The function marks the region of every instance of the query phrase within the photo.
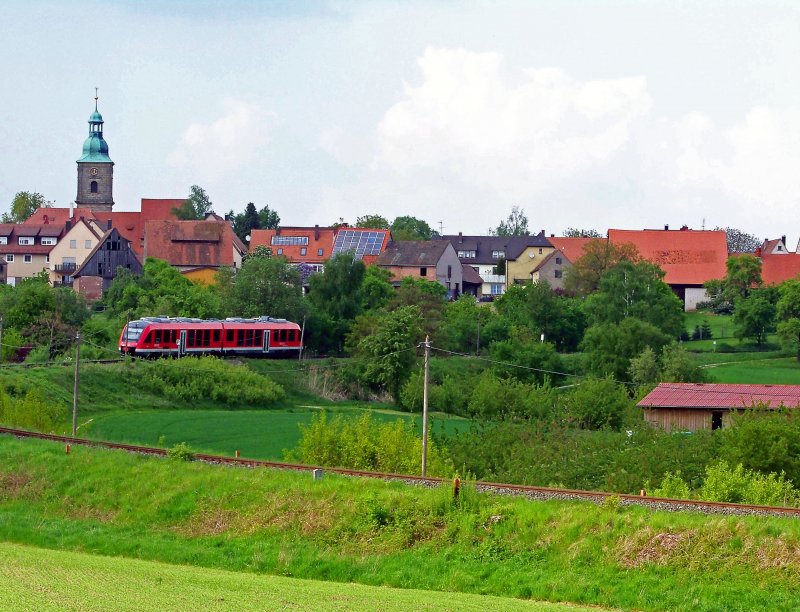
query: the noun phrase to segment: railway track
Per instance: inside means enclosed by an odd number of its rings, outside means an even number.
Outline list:
[[[496,494],[519,496],[534,500],[577,500],[604,503],[609,497],[618,500],[620,505],[638,505],[666,511],[694,511],[710,514],[778,516],[800,518],[800,508],[755,505],[649,497],[614,493],[531,486],[477,481],[475,485],[477,490]],[[195,453],[195,460],[216,464],[253,468],[257,467],[309,472],[319,469],[328,472],[354,477],[372,478],[404,482],[417,485],[434,487],[450,481],[441,478],[324,467],[199,453]],[[74,445],[81,445],[118,450],[154,456],[168,456],[168,450],[160,448],[92,440],[0,427],[0,433],[21,438],[32,438]]]

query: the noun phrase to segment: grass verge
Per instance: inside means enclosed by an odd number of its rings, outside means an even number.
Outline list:
[[[330,475],[313,482],[308,474],[231,468],[145,457],[81,447],[66,455],[61,445],[0,436],[0,540],[42,547],[238,571],[329,581],[641,609],[748,610],[769,607],[776,610],[795,610],[800,604],[800,521],[784,518],[708,516],[577,502],[538,502],[479,494],[466,485],[456,501],[447,487],[432,489]]]

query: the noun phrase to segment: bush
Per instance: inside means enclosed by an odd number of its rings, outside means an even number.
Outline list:
[[[195,453],[185,442],[181,442],[168,449],[167,450],[167,456],[171,459],[181,461],[193,461],[195,458]]]
[[[661,486],[653,489],[651,494],[656,497],[661,497],[675,499],[691,499],[691,491],[689,485],[685,482],[681,476],[681,470],[674,472],[667,472],[662,479]],[[645,484],[645,489],[650,489],[650,482]]]
[[[618,430],[625,420],[626,414],[633,403],[623,386],[610,379],[587,379],[579,384],[565,399],[566,417],[568,421],[575,423],[578,427],[586,429],[596,429],[607,428]]]
[[[738,503],[768,505],[798,505],[798,493],[782,472],[779,476],[775,473],[765,474],[745,469],[741,463],[734,468],[730,468],[727,461],[722,460],[717,463],[706,468],[706,478],[700,490],[699,495],[702,500]]]
[[[285,396],[283,388],[264,376],[258,374],[244,367],[236,366],[215,357],[205,356],[200,358],[188,357],[179,360],[161,359],[150,362],[136,362],[123,369],[124,375],[128,377],[131,383],[146,386],[150,389],[171,399],[188,402],[195,402],[202,399],[206,399],[224,403],[230,406],[240,405],[263,406],[273,404]]]
[[[409,474],[419,473],[421,469],[421,455],[422,441],[412,424],[401,419],[387,423],[375,422],[368,412],[358,418],[345,419],[340,415],[331,420],[324,411],[314,416],[310,424],[301,426],[301,439],[296,448],[286,453],[287,460],[313,465]],[[452,464],[431,438],[428,442],[427,475],[446,476],[453,472]]]
[[[526,413],[526,400],[531,387],[513,379],[500,378],[487,370],[480,378],[469,400],[469,409],[472,414],[486,418],[487,417],[517,415],[522,415]]]
[[[51,432],[59,420],[67,415],[65,407],[45,400],[39,389],[28,390],[22,398],[12,398],[0,388],[0,422],[21,428],[44,432]]]

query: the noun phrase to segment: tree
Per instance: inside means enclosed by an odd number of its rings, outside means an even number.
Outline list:
[[[735,332],[736,338],[752,338],[759,346],[765,341],[768,334],[776,330],[776,304],[771,295],[772,291],[763,289],[754,291],[746,298],[737,299],[733,319],[736,326]]]
[[[205,218],[206,214],[212,210],[212,203],[208,195],[203,188],[197,185],[192,185],[190,189],[190,194],[180,207],[173,208],[171,212],[178,218],[182,220],[201,220]]]
[[[663,282],[664,272],[656,265],[646,261],[634,262],[622,261],[603,275],[598,291],[586,298],[585,309],[591,324],[610,323],[618,323],[628,318],[637,318],[651,324],[669,336],[676,339],[684,329],[684,311],[681,302],[668,286]]]
[[[495,364],[494,369],[497,374],[507,378],[511,377],[523,382],[535,382],[541,384],[547,381],[557,384],[562,380],[561,372],[563,372],[562,363],[553,343],[547,342],[541,342],[529,329],[520,327],[513,330],[511,338],[504,341],[496,341],[490,345],[490,354],[492,359],[500,363]]]
[[[251,317],[264,315],[297,321],[303,318],[304,308],[302,300],[302,289],[299,271],[283,257],[251,256],[245,260],[236,276],[232,290],[232,302],[228,309],[238,316]]]
[[[410,305],[398,308],[393,311],[380,314],[373,332],[359,340],[357,346],[357,355],[365,358],[363,374],[364,381],[371,386],[389,391],[398,402],[401,388],[409,376],[412,366],[416,359],[415,346],[422,338],[422,313],[418,306]]]
[[[259,229],[276,229],[279,228],[280,218],[277,212],[270,209],[269,206],[266,205],[258,211],[259,223]]]
[[[366,271],[361,287],[361,306],[363,311],[373,310],[385,306],[395,295],[395,291],[390,282],[392,275],[389,271],[377,266],[367,266]]]
[[[589,370],[599,376],[611,376],[617,380],[628,380],[631,359],[642,353],[646,347],[650,347],[654,352],[658,352],[672,340],[654,325],[635,318],[626,318],[620,324],[608,322],[594,325],[587,330],[580,347],[586,354]]]
[[[233,229],[237,236],[243,241],[247,242],[252,230],[261,228],[260,219],[259,215],[253,202],[248,202],[243,213],[235,214],[231,210],[227,217],[233,221]]]
[[[513,206],[511,212],[506,220],[500,222],[494,233],[498,236],[520,236],[529,235],[528,223],[528,219],[523,210],[517,206]]]
[[[714,231],[725,231],[726,237],[727,247],[729,254],[733,254],[754,253],[761,246],[761,242],[758,238],[751,234],[746,233],[738,229],[729,227],[722,228],[715,226]]]
[[[738,298],[747,298],[752,289],[762,286],[761,267],[761,260],[754,256],[747,254],[730,256],[726,262],[727,271],[724,286],[724,292],[725,296],[730,302],[735,303]]]
[[[792,350],[796,351],[797,360],[800,361],[800,278],[783,282],[779,288],[780,297],[777,303],[777,316],[779,321],[777,327],[778,337],[783,347],[787,350]]]
[[[594,229],[581,229],[570,227],[562,231],[562,236],[572,238],[590,238],[601,239],[605,237],[598,231]]]
[[[357,217],[355,227],[373,229],[389,229],[389,222],[385,217],[375,214],[371,214],[363,216]]]
[[[394,240],[400,241],[407,240],[430,240],[439,235],[423,220],[410,216],[401,216],[394,219],[391,225],[390,230]]]
[[[4,213],[1,220],[4,223],[10,223],[17,224],[22,223],[27,219],[39,208],[45,207],[46,208],[52,207],[52,203],[46,201],[43,195],[37,192],[32,192],[22,191],[15,194],[11,204],[9,213]]]
[[[565,280],[565,287],[568,292],[579,295],[588,295],[599,287],[601,278],[607,271],[623,261],[636,262],[640,259],[638,251],[634,245],[627,243],[618,245],[604,239],[596,239],[587,243],[583,250],[583,255],[576,260],[567,272]]]

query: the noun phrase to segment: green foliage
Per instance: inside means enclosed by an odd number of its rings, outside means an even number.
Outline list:
[[[661,354],[661,368],[660,381],[669,382],[707,382],[709,378],[707,371],[699,366],[688,352],[681,346],[675,343],[663,347]]]
[[[204,219],[207,213],[211,212],[213,204],[204,189],[197,185],[192,185],[190,189],[190,194],[181,206],[172,209],[171,213],[181,220],[200,220]]]
[[[639,355],[631,358],[628,369],[628,373],[630,381],[639,386],[645,386],[657,384],[661,379],[661,369],[657,354],[651,347],[646,346]]]
[[[390,230],[395,241],[416,240],[430,240],[439,235],[438,232],[434,231],[426,221],[410,216],[400,216],[395,218],[391,225]]]
[[[386,218],[377,214],[370,214],[357,217],[355,227],[371,229],[389,229],[390,225]]]
[[[565,287],[569,293],[579,295],[587,295],[599,289],[601,279],[608,271],[624,261],[635,262],[639,260],[639,253],[633,244],[625,244],[617,245],[605,239],[596,239],[588,242],[584,247],[582,256],[575,260],[572,267],[566,272]]]
[[[363,311],[376,309],[385,306],[396,293],[390,282],[391,276],[391,272],[373,265],[366,266],[366,271],[360,288],[361,308]]]
[[[762,284],[761,269],[761,260],[753,255],[747,254],[742,254],[738,255],[732,255],[727,259],[726,264],[727,271],[723,291],[726,298],[729,302],[734,303],[740,298],[747,298],[754,287],[760,287]]]
[[[447,290],[443,285],[437,282],[405,277],[401,282],[400,286],[386,306],[389,311],[404,307],[413,306],[419,308],[422,316],[422,328],[424,335],[428,335],[433,339],[435,344],[439,344],[437,334],[443,318],[446,304]]]
[[[43,195],[37,192],[32,192],[22,191],[16,193],[11,204],[9,213],[4,213],[0,218],[0,222],[18,224],[22,223],[32,215],[39,208],[43,207],[47,208],[52,207],[52,203],[46,201]]]
[[[632,317],[653,325],[671,338],[677,339],[684,329],[684,311],[681,302],[668,286],[663,281],[664,273],[657,265],[644,261],[637,262],[623,261],[603,274],[598,291],[586,299],[585,308],[588,315],[590,324],[619,323],[625,319]]]
[[[670,343],[670,337],[653,325],[635,318],[626,318],[620,323],[604,323],[590,327],[585,334],[581,346],[585,352],[589,371],[599,376],[611,376],[618,380],[628,380],[629,375],[630,361],[648,347],[657,352]]]
[[[651,491],[651,496],[674,499],[691,499],[692,495],[689,485],[685,482],[681,476],[681,470],[674,472],[667,472],[663,478],[660,486]],[[650,489],[649,482],[644,488]]]
[[[459,299],[447,304],[444,309],[444,319],[437,335],[437,341],[446,349],[458,352],[469,353],[474,353],[477,349],[479,326],[481,327],[481,344],[485,346],[491,341],[491,337],[487,338],[482,329],[491,319],[496,316],[492,310],[478,305],[473,297],[469,295],[462,295]]]
[[[285,396],[283,389],[269,379],[241,366],[236,366],[215,357],[207,356],[198,358],[189,357],[178,360],[162,359],[151,362],[136,362],[128,366],[123,372],[130,382],[137,381],[139,385],[143,386],[170,399],[189,402],[208,399],[230,406],[241,406],[245,405],[264,407],[274,404]]]
[[[504,363],[494,364],[493,369],[499,375],[505,377],[512,377],[520,381],[542,383],[549,381],[556,385],[563,378],[560,374],[563,370],[562,362],[553,344],[549,342],[542,342],[526,328],[515,328],[508,340],[494,342],[490,348],[490,354],[493,360]]]
[[[421,438],[410,423],[399,419],[393,422],[382,423],[375,421],[368,412],[356,419],[344,419],[340,414],[329,421],[326,412],[316,414],[309,425],[301,425],[301,439],[296,449],[287,454],[287,459],[311,465],[316,465],[406,474],[420,473],[421,465]],[[453,468],[442,449],[432,440],[428,440],[427,473],[433,476],[447,476],[453,472]]]
[[[715,226],[714,231],[721,230],[725,231],[727,246],[729,254],[733,254],[754,253],[761,245],[761,240],[755,236],[742,231],[736,228],[727,227],[723,228]]]
[[[21,397],[13,397],[6,394],[4,390],[0,387],[0,422],[20,428],[43,432],[52,432],[57,423],[66,416],[66,410],[64,406],[57,403],[46,401],[40,390],[34,388],[29,390]]]
[[[479,379],[469,401],[470,413],[483,419],[503,416],[526,415],[527,401],[532,387],[512,378],[500,378],[488,370]]]
[[[508,218],[500,222],[494,233],[496,236],[524,236],[529,234],[528,225],[528,219],[523,210],[517,206],[513,206]]]
[[[777,313],[778,323],[777,327],[778,337],[783,347],[787,350],[792,350],[796,352],[797,360],[800,361],[800,279],[793,279],[783,283],[779,288],[779,299],[777,303]]]
[[[766,474],[745,469],[741,463],[731,468],[727,462],[723,460],[706,468],[706,478],[699,492],[699,497],[703,500],[738,503],[781,506],[786,505],[798,505],[798,493],[782,472],[780,475],[774,473]]]
[[[737,299],[733,319],[736,326],[735,332],[736,338],[751,338],[759,345],[765,341],[768,334],[775,331],[776,306],[775,301],[772,297],[773,291],[767,290],[754,290],[746,297]]]
[[[167,449],[167,455],[170,459],[178,461],[193,461],[195,458],[195,453],[187,443],[181,442]]]
[[[579,238],[587,238],[602,239],[603,235],[598,231],[594,229],[581,229],[570,227],[562,231],[562,236],[566,237]]]
[[[609,428],[618,431],[625,421],[626,413],[633,409],[633,402],[629,397],[624,386],[608,379],[590,379],[581,382],[565,399],[566,408],[565,415],[567,420],[584,429],[596,429]]]
[[[416,359],[415,346],[422,338],[422,312],[418,306],[402,306],[393,311],[380,313],[374,318],[375,326],[368,335],[357,337],[357,355],[366,358],[363,366],[362,377],[363,382],[372,387],[390,392],[396,401],[400,401],[400,390],[410,374],[410,370]]]
[[[302,298],[302,290],[300,276],[297,268],[291,264],[283,257],[270,257],[250,256],[244,262],[236,275],[226,311],[237,316],[252,317],[264,315],[298,321],[302,319],[305,308]]]

